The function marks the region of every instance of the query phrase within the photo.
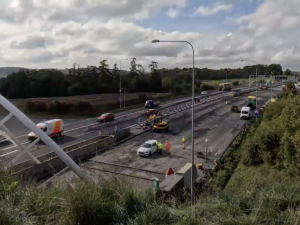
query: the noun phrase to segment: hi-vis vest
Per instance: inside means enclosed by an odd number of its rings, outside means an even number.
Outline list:
[[[162,143],[158,143],[158,149],[162,149],[163,147]]]
[[[184,144],[185,142],[185,138],[183,136],[182,141]]]

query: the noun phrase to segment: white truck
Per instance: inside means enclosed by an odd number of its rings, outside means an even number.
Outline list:
[[[41,122],[37,124],[37,128],[38,127],[43,131],[50,137],[53,138],[57,138],[62,137],[62,132],[64,131],[64,127],[63,122],[61,119],[52,119],[52,120]],[[37,136],[34,132],[30,132],[28,135],[28,140],[33,141],[37,138]]]
[[[240,119],[249,119],[250,117],[250,111],[251,111],[250,107],[242,107],[240,115]]]

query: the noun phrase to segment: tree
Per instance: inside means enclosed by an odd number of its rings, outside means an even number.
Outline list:
[[[144,76],[145,74],[145,70],[143,66],[139,64],[137,65],[138,71],[139,76]]]
[[[152,73],[156,71],[157,69],[158,63],[154,61],[152,61],[151,64],[148,65],[148,68],[150,68]]]
[[[158,63],[153,61],[149,65],[148,67],[151,68],[151,74],[149,78],[149,87],[151,91],[160,92],[162,89],[162,77],[157,69],[157,67]]]
[[[286,72],[285,70],[284,75],[292,75],[292,71],[288,69],[286,69]]]
[[[120,71],[117,66],[117,64],[114,64],[113,71],[112,70],[112,74],[115,78],[117,75],[120,75]]]
[[[109,66],[106,62],[108,61],[105,59],[101,61],[100,60],[100,65],[99,67],[100,73],[102,76],[106,76],[104,75],[109,74]]]
[[[130,71],[131,76],[136,77],[134,76],[138,76],[137,68],[136,59],[137,58],[132,58],[132,61],[129,63],[131,64]]]
[[[166,77],[165,76],[162,80],[162,87],[164,91],[168,91],[167,92],[172,90],[172,82],[170,78]]]

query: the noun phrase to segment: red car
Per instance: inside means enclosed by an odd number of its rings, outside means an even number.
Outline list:
[[[99,118],[98,116],[97,121],[101,123],[101,122],[105,122],[114,120],[115,117],[113,113],[106,113],[102,114]]]

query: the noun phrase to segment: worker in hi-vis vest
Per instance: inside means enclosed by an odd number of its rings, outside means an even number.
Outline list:
[[[185,137],[183,135],[182,141],[183,145],[183,149],[185,149]]]
[[[160,142],[158,142],[158,153],[162,154],[163,144]]]

